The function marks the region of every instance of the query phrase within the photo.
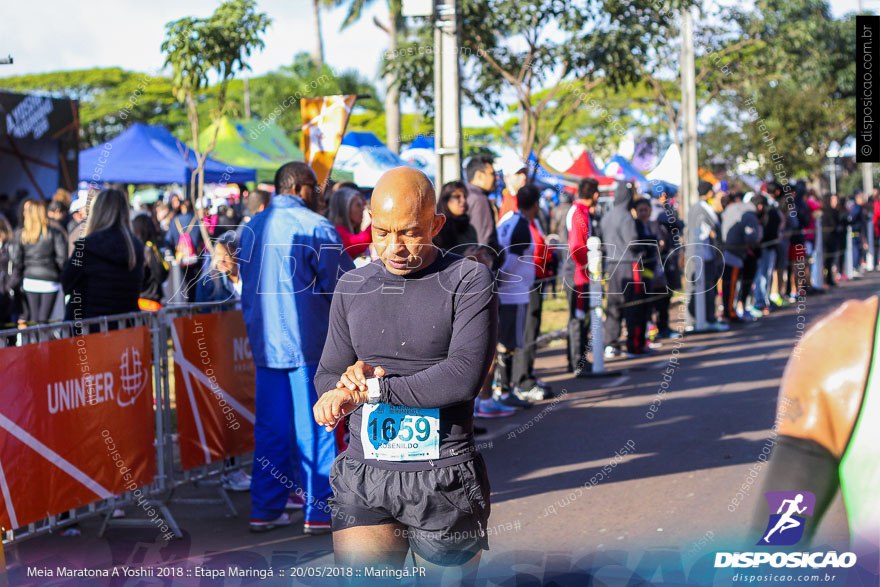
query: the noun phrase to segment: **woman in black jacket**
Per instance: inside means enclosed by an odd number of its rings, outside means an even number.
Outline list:
[[[130,211],[126,196],[120,190],[108,189],[99,193],[90,209],[83,237],[75,242],[73,254],[64,269],[61,278],[65,293],[70,295],[65,312],[65,320],[76,320],[137,311],[144,270],[144,252],[143,245],[132,232],[130,226]]]
[[[157,245],[162,240],[155,223],[150,215],[144,214],[138,214],[132,221],[132,228],[135,235],[144,244],[144,277],[138,302],[140,309],[147,311],[156,311],[162,308],[163,285],[169,274],[169,267]]]
[[[13,287],[20,287],[26,300],[26,315],[19,320],[20,324],[27,322],[44,323],[50,318],[58,293],[61,289],[60,274],[67,258],[66,238],[62,232],[50,226],[45,202],[34,199],[27,199],[22,206],[23,227],[16,231],[12,255]]]

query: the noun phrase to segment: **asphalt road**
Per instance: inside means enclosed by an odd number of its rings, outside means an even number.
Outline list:
[[[492,487],[491,550],[485,554],[480,577],[483,584],[587,584],[585,571],[590,568],[593,585],[711,583],[713,571],[705,567],[714,549],[756,543],[748,531],[766,467],[759,457],[769,447],[780,377],[798,337],[798,315],[809,325],[847,299],[867,297],[880,288],[880,276],[873,275],[809,298],[801,309],[795,306],[726,333],[690,335],[678,341],[667,341],[655,356],[638,360],[612,360],[606,366],[617,373],[605,378],[574,380],[565,372],[564,343],[557,342],[539,351],[539,373],[561,395],[508,418],[479,422],[490,431],[477,440],[488,464]],[[22,543],[7,554],[11,584],[81,584],[26,576],[26,567],[59,566],[105,568],[117,565],[225,569],[230,563],[255,568],[319,567],[332,562],[331,538],[303,536],[300,523],[259,536],[247,532],[248,493],[233,494],[240,517],[230,518],[222,506],[172,504],[170,509],[187,535],[166,545],[152,529],[111,528],[103,539],[96,538],[97,521],[84,521],[82,537],[46,536]],[[839,495],[822,522],[814,544],[845,548],[849,537],[845,513]],[[116,578],[114,585],[169,584],[169,578]],[[326,578],[277,579],[262,584],[327,584]],[[175,584],[220,585],[220,581],[184,577]],[[210,488],[181,490],[178,495],[210,495]],[[238,577],[222,584],[251,584]]]

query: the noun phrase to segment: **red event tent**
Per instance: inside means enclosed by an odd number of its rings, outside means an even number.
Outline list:
[[[600,173],[593,160],[591,155],[585,150],[578,159],[577,159],[565,173],[581,177],[590,177],[595,178],[598,182],[600,190],[603,188],[610,189],[612,185],[616,182],[615,178],[604,175]]]

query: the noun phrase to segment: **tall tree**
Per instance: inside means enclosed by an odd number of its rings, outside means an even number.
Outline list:
[[[320,70],[324,64],[323,34],[322,33],[320,9],[321,11],[321,0],[312,0],[315,34],[315,40],[316,44],[311,56]]]
[[[186,106],[191,129],[194,152],[197,162],[197,169],[192,178],[190,194],[196,211],[201,217],[201,211],[194,203],[202,197],[204,186],[204,163],[216,144],[219,123],[207,145],[199,145],[200,126],[197,102],[213,75],[217,80],[217,103],[212,115],[213,122],[219,122],[225,112],[226,98],[229,83],[238,72],[251,69],[246,61],[253,51],[265,47],[261,37],[271,21],[267,15],[255,12],[256,0],[228,0],[218,6],[214,13],[207,18],[186,17],[166,24],[166,39],[160,48],[166,56],[164,66],[171,66],[173,72],[172,81],[175,97]],[[200,222],[204,243],[210,243],[204,224]]]
[[[399,153],[401,132],[400,97],[400,83],[393,71],[384,70],[386,130],[386,144],[394,153]],[[385,55],[393,55],[397,53],[399,37],[406,32],[405,23],[401,13],[402,7],[401,0],[387,0],[388,10],[388,23],[383,23],[374,17],[373,23],[388,35],[388,51]],[[327,6],[336,7],[348,5],[348,12],[341,26],[343,30],[360,19],[364,11],[372,5],[375,0],[322,0]]]
[[[615,89],[636,82],[653,47],[664,42],[674,24],[675,11],[690,0],[678,0],[665,4],[650,0],[541,0],[530,2],[515,0],[462,0],[459,5],[463,67],[462,94],[482,114],[495,122],[507,143],[516,149],[524,160],[533,150],[539,156],[565,119],[583,107],[592,90],[602,82]],[[433,52],[423,48],[433,46],[431,26],[426,22],[419,32],[385,61],[385,68],[400,80],[403,93],[429,109],[429,97],[433,95]],[[516,110],[517,124],[512,128],[496,116],[506,111],[512,102]],[[549,115],[555,123],[546,124]]]
[[[835,20],[826,0],[756,0],[753,11],[743,12],[738,26],[745,34],[761,42],[761,50],[749,56],[748,66],[732,61],[730,65],[737,69],[729,76],[736,79],[735,91],[723,97],[718,118],[746,139],[744,144],[733,142],[741,150],[732,152],[728,158],[748,162],[762,174],[790,178],[800,175],[819,176],[832,141],[843,144],[854,135],[855,63],[851,57],[855,53],[854,15]]]

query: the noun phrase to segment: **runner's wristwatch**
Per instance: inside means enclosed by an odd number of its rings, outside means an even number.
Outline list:
[[[367,394],[368,399],[366,403],[373,404],[380,403],[380,390],[378,380],[376,377],[366,378]]]

